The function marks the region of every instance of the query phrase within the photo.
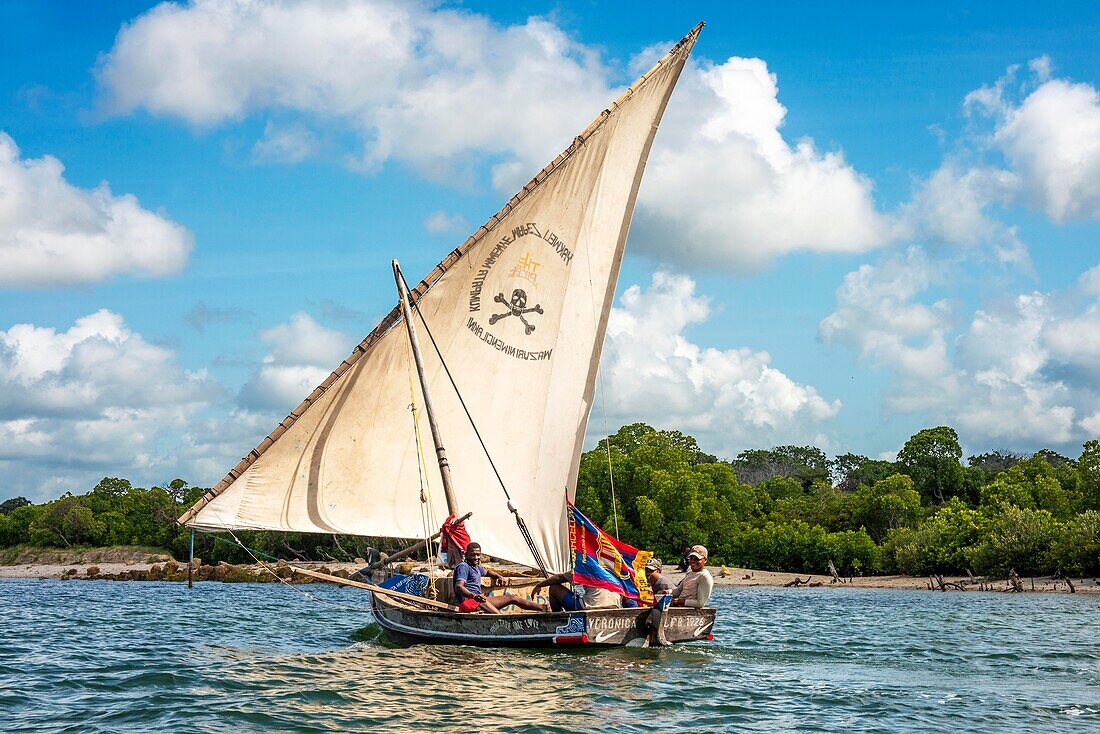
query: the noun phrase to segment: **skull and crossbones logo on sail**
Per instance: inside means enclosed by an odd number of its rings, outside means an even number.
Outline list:
[[[526,314],[535,313],[540,315],[544,313],[540,303],[527,309],[527,295],[525,291],[517,288],[512,291],[510,300],[506,298],[503,292],[494,297],[494,301],[502,304],[508,309],[505,313],[490,315],[489,324],[493,325],[503,319],[513,316],[517,317],[524,325],[526,334],[530,334],[537,328],[525,319]]]

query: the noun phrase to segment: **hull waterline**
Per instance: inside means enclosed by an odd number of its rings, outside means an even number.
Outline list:
[[[650,623],[651,608],[598,609],[575,612],[480,614],[465,614],[421,609],[385,598],[379,594],[371,594],[371,605],[376,621],[399,644],[459,644],[492,647],[542,647],[546,646],[643,647],[711,639],[716,610],[712,608],[670,608],[663,613],[660,637]]]

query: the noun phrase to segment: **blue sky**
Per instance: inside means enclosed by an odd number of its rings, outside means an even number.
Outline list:
[[[1100,100],[1097,96],[1100,14],[1094,3],[850,4],[843,11],[813,3],[736,4],[484,3],[421,5],[350,1],[345,3],[72,4],[11,2],[0,5],[0,391],[0,493],[41,500],[115,474],[146,484],[180,477],[213,484],[367,333],[395,300],[387,261],[398,256],[409,275],[424,273],[578,132],[652,58],[702,18],[707,24],[655,143],[620,281],[590,438],[634,419],[695,434],[708,450],[728,457],[745,448],[811,441],[831,452],[888,456],[922,426],[952,424],[967,450],[1056,448],[1075,457],[1082,441],[1100,436]]]

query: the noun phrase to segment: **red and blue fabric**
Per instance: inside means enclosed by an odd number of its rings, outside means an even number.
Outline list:
[[[651,604],[653,599],[644,571],[645,562],[653,556],[652,552],[637,549],[610,536],[580,512],[573,504],[568,503],[568,523],[573,583],[605,589],[643,604]]]
[[[447,517],[440,530],[441,540],[441,548],[446,553],[451,544],[455,546],[464,553],[471,540],[470,536],[464,525],[464,522],[456,522],[456,516],[452,514]]]

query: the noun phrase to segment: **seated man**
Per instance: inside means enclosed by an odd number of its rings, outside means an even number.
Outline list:
[[[669,592],[672,596],[672,605],[699,608],[704,607],[709,599],[713,586],[713,578],[705,566],[708,553],[707,549],[701,545],[693,545],[688,554],[689,570],[680,583]]]
[[[467,546],[465,553],[465,560],[457,565],[454,571],[453,582],[458,611],[468,613],[480,611],[492,614],[500,614],[500,609],[513,605],[531,611],[547,611],[544,605],[515,595],[486,596],[482,590],[481,579],[483,575],[493,579],[495,585],[507,586],[507,580],[497,572],[486,569],[480,565],[481,545],[472,541]]]
[[[572,584],[573,578],[572,572],[555,575],[537,583],[532,590],[533,597],[542,587],[547,587],[550,600],[551,609],[556,612],[565,611],[579,611],[587,609],[618,608],[622,605],[622,597],[614,592],[601,588],[576,584],[577,593],[569,589],[564,584]]]
[[[682,554],[681,559],[679,563],[676,568],[676,571],[681,572],[685,572],[689,570],[688,555],[690,551],[690,547],[684,546]]]
[[[664,593],[672,591],[675,587],[674,583],[668,579],[664,578],[662,574],[662,565],[660,560],[655,558],[650,558],[645,565],[645,573],[651,591],[655,597]]]
[[[662,576],[662,564],[660,560],[652,557],[646,561],[644,570],[652,596],[656,599],[657,596],[662,595],[672,590],[675,585],[669,580]],[[635,608],[641,606],[640,602],[623,597],[622,606],[625,608]]]

